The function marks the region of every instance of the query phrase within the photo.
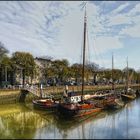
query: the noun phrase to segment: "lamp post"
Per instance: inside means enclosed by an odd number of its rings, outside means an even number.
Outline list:
[[[5,82],[7,82],[7,66],[5,66]]]
[[[23,88],[23,81],[22,83],[23,77],[23,68],[20,68],[20,83]]]
[[[43,88],[42,83],[40,83],[40,96],[42,99],[42,90]]]
[[[7,66],[5,66],[5,87],[7,87]]]

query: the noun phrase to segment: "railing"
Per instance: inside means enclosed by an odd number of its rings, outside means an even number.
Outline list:
[[[23,89],[28,91],[38,97],[47,98],[53,98],[53,95],[52,95],[47,92],[45,91],[47,90],[43,90],[42,88],[42,90],[37,87],[32,85],[33,86],[24,86],[24,88]]]
[[[38,91],[40,91],[38,87],[34,86],[24,86],[24,88],[23,89],[28,91],[36,96],[40,97],[40,92]]]

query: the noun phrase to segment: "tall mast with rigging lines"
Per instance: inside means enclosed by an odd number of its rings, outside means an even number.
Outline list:
[[[111,74],[112,78],[112,89],[114,92],[114,71],[113,73],[114,67],[114,56],[112,52],[112,76]]]
[[[86,6],[85,4],[85,9],[84,22],[84,38],[83,42],[84,40],[83,45],[83,61],[82,74],[82,94],[81,99],[83,102],[84,88],[84,79],[85,73],[84,75],[85,71],[85,56],[86,42],[86,27],[87,23],[86,10]]]
[[[127,72],[126,85],[126,94],[128,90],[128,86],[129,76],[128,63],[128,56],[126,60],[127,62]]]

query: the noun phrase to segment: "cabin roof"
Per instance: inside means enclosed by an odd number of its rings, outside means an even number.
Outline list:
[[[72,91],[67,93],[69,94],[68,95],[69,97],[74,96],[80,96],[81,94],[80,93],[76,93]]]

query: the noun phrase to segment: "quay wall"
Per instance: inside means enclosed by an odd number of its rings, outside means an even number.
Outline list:
[[[13,90],[9,89],[1,89],[0,92],[0,104],[9,104],[18,102],[18,99],[20,94],[20,90],[19,89],[17,90],[11,89]]]
[[[18,89],[0,89],[0,104],[6,104],[15,103],[19,102],[19,101],[21,94],[22,90]],[[54,95],[54,97],[59,98],[60,98],[63,93],[65,89],[65,86],[55,86],[53,87],[47,87],[42,90],[43,94],[47,95],[50,94]],[[91,94],[95,92],[96,91],[100,91],[107,90],[111,89],[111,85],[104,85],[102,86],[85,86],[85,93],[89,93]],[[28,93],[26,97],[25,102],[30,102],[34,99],[35,99],[39,98],[37,97],[31,93]],[[69,86],[68,89],[70,91],[74,91],[76,92],[81,91],[81,86]],[[134,84],[136,85],[131,85],[132,88],[140,89],[140,84]],[[115,88],[118,89],[124,89],[125,86],[123,85],[116,85]],[[38,92],[40,92],[39,90]]]
[[[84,91],[87,92],[91,92],[103,90],[107,90],[111,89],[111,85],[100,85],[98,86],[84,86]],[[60,87],[55,86],[53,87],[48,87],[43,89],[43,92],[47,94],[47,93],[50,94],[54,94],[63,93],[65,89],[65,86],[58,86]],[[68,89],[69,91],[73,91],[77,92],[82,90],[82,87],[80,86],[69,86]],[[124,89],[125,87],[125,85],[115,85],[115,89]],[[133,84],[135,85],[131,85],[130,87],[135,88],[140,88],[140,84]]]
[[[22,92],[22,90],[18,89],[0,89],[0,105],[3,104],[13,104],[18,103]],[[36,97],[32,94],[29,93],[26,97],[25,102],[31,102],[32,100],[38,98]]]

